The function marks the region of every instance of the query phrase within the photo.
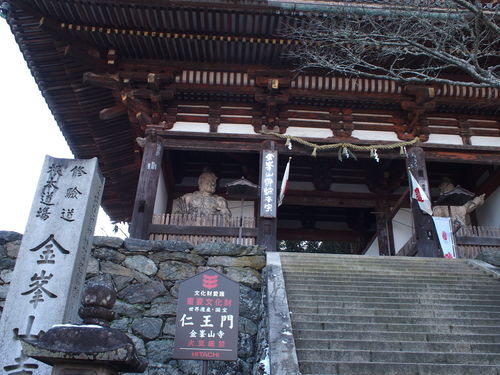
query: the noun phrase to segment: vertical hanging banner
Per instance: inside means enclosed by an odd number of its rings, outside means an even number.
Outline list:
[[[428,214],[432,216],[432,212],[431,203],[425,192],[413,175],[410,171],[409,173],[411,181],[412,189],[412,191],[411,198],[416,199],[418,203],[421,210]]]
[[[456,254],[454,240],[451,218],[447,217],[433,217],[433,219],[441,248],[443,252],[443,255],[445,258],[452,259],[456,258]]]
[[[276,208],[277,204],[276,200],[277,182],[277,166],[278,158],[277,151],[271,150],[263,150],[261,164],[261,183],[260,216],[267,218],[276,218]]]
[[[8,375],[20,374],[35,375],[47,375],[51,373],[51,367],[25,356],[21,349],[20,338],[36,338],[42,331],[46,331],[55,324],[76,322],[81,292],[86,272],[89,254],[104,184],[104,180],[98,168],[97,158],[86,160],[60,159],[47,156],[45,160],[20,248],[7,297],[0,322],[0,373]]]
[[[173,358],[178,359],[213,360],[233,361],[237,359],[238,347],[239,288],[239,284],[212,270],[207,270],[182,282],[179,287],[179,295],[176,322],[176,327]]]
[[[278,208],[282,205],[284,198],[288,188],[288,184],[289,176],[291,161],[292,157],[289,157],[283,176],[280,191],[278,203]]]

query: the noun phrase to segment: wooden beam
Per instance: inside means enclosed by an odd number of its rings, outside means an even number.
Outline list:
[[[379,250],[379,255],[383,256],[387,256],[391,255],[391,247],[389,243],[388,222],[387,201],[384,199],[380,199],[377,201],[376,214],[375,212],[376,220],[377,234],[377,238]]]
[[[159,177],[162,165],[163,147],[160,140],[154,135],[150,134],[146,139],[140,174],[139,179],[130,228],[130,235],[132,238],[147,239],[149,235],[148,230],[149,225],[152,221],[154,207]]]
[[[389,213],[388,220],[392,220],[397,214],[402,207],[408,202],[409,198],[409,193],[410,189],[406,188],[404,192],[396,202],[394,206],[391,207],[391,212]]]
[[[488,237],[468,236],[456,236],[455,238],[457,245],[472,246],[500,246],[500,238],[496,237]]]
[[[91,84],[96,86],[113,90],[120,90],[123,88],[123,84],[121,80],[116,76],[108,74],[98,74],[91,72],[85,72],[83,75],[83,82]]]
[[[238,237],[240,228],[236,227],[223,227],[201,226],[174,225],[149,224],[149,233],[162,234],[190,235],[217,236],[227,236]],[[257,237],[258,230],[255,228],[242,228],[242,237]]]
[[[312,191],[288,190],[284,200],[284,205],[316,206],[327,207],[341,207],[364,208],[371,208],[376,207],[379,197],[377,194],[369,193],[352,193],[328,191]],[[388,196],[389,201],[396,201],[399,197],[395,195]]]
[[[9,3],[15,7],[21,9],[26,13],[31,16],[39,19],[39,26],[49,33],[57,39],[67,43],[64,53],[66,55],[70,55],[79,63],[85,63],[90,66],[99,71],[110,69],[107,63],[99,57],[104,55],[104,51],[99,50],[97,46],[85,43],[83,40],[77,39],[61,29],[61,22],[49,16],[45,15],[38,10],[31,6],[32,1],[20,0],[9,0]]]
[[[247,134],[243,135],[234,134],[200,133],[173,132],[164,129],[160,126],[150,126],[149,128],[156,130],[158,134],[164,136],[162,140],[165,146],[173,150],[185,150],[219,152],[258,152],[261,148],[261,142],[268,140],[277,141],[275,146],[280,155],[311,155],[311,149],[298,145],[289,150],[284,141],[278,140],[275,136],[262,134],[258,135]],[[500,147],[434,144],[425,144],[418,144],[425,152],[425,160],[458,163],[483,164],[500,165]],[[398,151],[384,152],[378,151],[381,159],[405,159]],[[316,157],[337,157],[337,152],[319,151]],[[319,144],[326,144],[325,139],[311,138],[307,141]],[[358,159],[366,159],[370,157],[369,153],[357,152]],[[357,140],[353,142],[360,145],[368,145],[374,142]],[[377,142],[381,144],[389,144],[392,142]]]
[[[104,109],[99,112],[99,118],[102,120],[110,120],[123,115],[127,114],[127,108],[126,106],[122,104],[118,104],[118,105]]]

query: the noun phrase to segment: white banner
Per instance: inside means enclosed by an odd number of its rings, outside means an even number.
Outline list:
[[[453,234],[451,218],[447,217],[433,217],[433,219],[441,247],[445,258],[452,259],[456,258],[456,254],[455,250]]]
[[[281,186],[278,204],[278,207],[282,205],[284,197],[286,193],[288,187],[289,173],[290,169],[291,157],[290,157],[286,166],[282,181]]]
[[[411,172],[409,172],[412,188],[412,193],[411,197],[417,200],[417,201],[419,205],[420,209],[427,213],[427,214],[432,215],[432,210],[430,201],[426,194],[420,185]]]

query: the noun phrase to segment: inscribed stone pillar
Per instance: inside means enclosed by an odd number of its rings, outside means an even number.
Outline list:
[[[80,297],[86,271],[91,244],[104,184],[104,180],[98,168],[97,159],[83,160],[61,159],[46,156],[14,270],[11,283],[0,322],[0,373],[7,374],[49,375],[51,367],[25,356],[21,349],[20,338],[36,338],[41,331],[46,331],[56,324],[76,321]]]

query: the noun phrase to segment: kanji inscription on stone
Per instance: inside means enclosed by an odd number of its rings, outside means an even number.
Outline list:
[[[49,366],[25,356],[22,352],[19,340],[23,335],[34,336],[49,329],[55,324],[76,322],[77,312],[94,229],[103,189],[104,180],[98,168],[97,159],[83,160],[59,159],[47,156],[44,163],[14,270],[11,283],[0,322],[0,373],[11,375],[49,375],[51,371]]]

